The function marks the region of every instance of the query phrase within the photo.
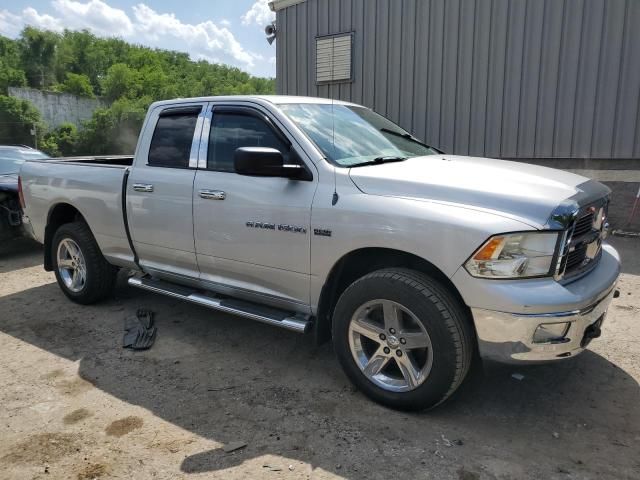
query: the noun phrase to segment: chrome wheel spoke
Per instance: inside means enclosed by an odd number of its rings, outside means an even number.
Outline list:
[[[62,268],[69,269],[73,269],[73,263],[71,259],[62,259],[58,260],[58,266]]]
[[[379,343],[380,341],[380,335],[384,333],[384,330],[362,319],[357,319],[352,322],[351,327],[352,331],[356,333],[366,337]]]
[[[73,270],[72,276],[71,287],[75,289],[76,289],[80,286],[81,278],[79,271],[76,269],[77,270]]]
[[[409,355],[404,354],[400,357],[396,357],[395,359],[403,377],[411,389],[417,387],[421,382],[420,375],[421,373],[415,366]]]
[[[400,332],[400,320],[401,312],[397,305],[393,302],[385,300],[383,299],[382,304],[384,319],[385,328],[387,331]]]
[[[419,332],[405,333],[404,332],[400,334],[401,339],[404,340],[403,348],[406,350],[419,349],[429,348],[431,344],[430,340],[427,334],[423,332]]]
[[[384,354],[381,346],[369,359],[367,364],[364,368],[363,372],[364,372],[366,376],[371,377],[379,374],[389,361],[389,357]]]
[[[65,244],[66,247],[71,257],[78,257],[80,253],[79,249],[75,243],[69,240],[67,240]]]

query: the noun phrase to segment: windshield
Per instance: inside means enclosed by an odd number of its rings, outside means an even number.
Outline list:
[[[26,160],[33,159],[37,159],[50,158],[45,154],[38,150],[26,149],[20,148],[0,147],[0,175],[5,174],[12,174],[20,172],[20,167]]]
[[[281,104],[280,109],[304,131],[323,153],[327,159],[341,166],[348,167],[371,163],[378,159],[393,159],[400,160],[405,158],[437,154],[438,151],[424,144],[389,120],[364,107],[324,104]]]

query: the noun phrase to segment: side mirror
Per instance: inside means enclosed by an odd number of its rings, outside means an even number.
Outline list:
[[[282,177],[294,179],[307,180],[309,175],[307,171],[302,165],[296,164],[290,165],[284,164],[284,158],[281,152],[276,149],[264,147],[244,147],[236,149],[234,156],[234,165],[236,173],[249,176]]]

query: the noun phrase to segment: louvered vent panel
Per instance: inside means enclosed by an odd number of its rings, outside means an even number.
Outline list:
[[[352,34],[335,36],[316,39],[316,82],[321,83],[351,80],[352,48]]]

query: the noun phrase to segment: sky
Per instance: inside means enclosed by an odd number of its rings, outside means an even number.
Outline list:
[[[267,0],[156,0],[152,1],[130,0],[13,0],[0,7],[0,34],[15,39],[26,25],[57,31],[86,29],[101,37],[118,37],[130,42],[147,46],[188,52],[193,60],[201,59],[235,66],[256,75],[275,77],[275,44],[268,45],[263,28],[276,17],[269,9]]]

